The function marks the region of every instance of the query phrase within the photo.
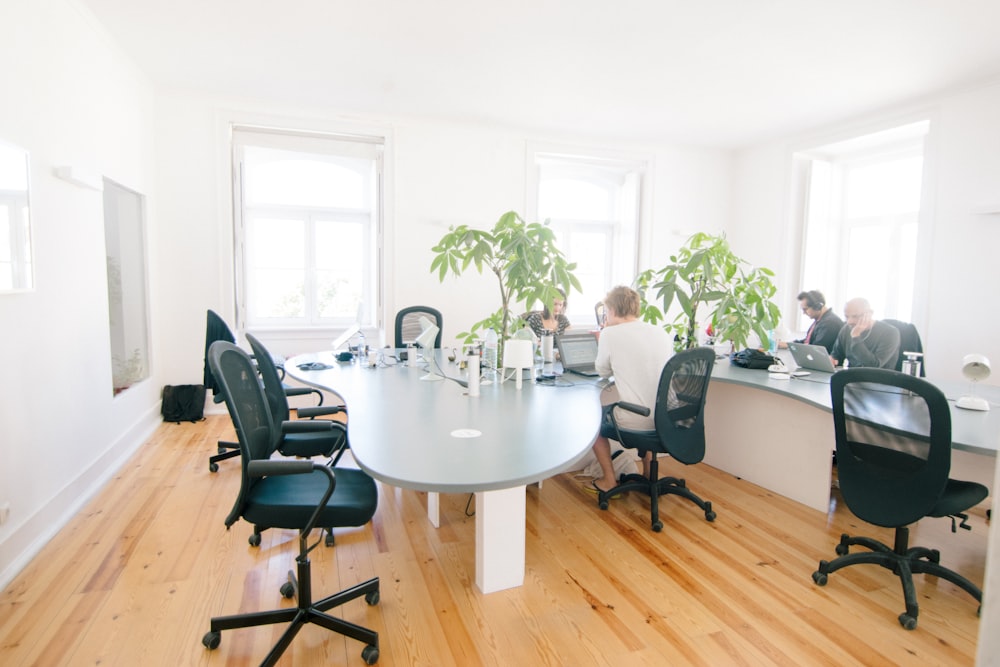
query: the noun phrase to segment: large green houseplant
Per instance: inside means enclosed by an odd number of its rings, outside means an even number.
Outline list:
[[[552,303],[560,296],[556,288],[560,288],[568,295],[571,289],[580,290],[580,283],[573,273],[576,265],[567,261],[555,243],[555,235],[547,223],[528,223],[513,210],[501,215],[491,230],[478,230],[465,225],[452,226],[432,249],[434,256],[430,269],[443,282],[449,274],[459,277],[473,266],[480,274],[486,269],[496,277],[501,302],[498,309],[456,336],[468,343],[491,327],[496,331],[501,342],[511,336],[520,325],[520,313],[512,309],[519,304]]]
[[[733,253],[724,235],[716,236],[704,233],[697,233],[690,237],[664,267],[643,271],[634,282],[643,299],[642,314],[644,320],[656,324],[663,320],[675,302],[680,309],[673,321],[663,325],[666,330],[675,334],[675,347],[679,350],[698,346],[699,323],[707,324],[717,342],[730,342],[735,349],[744,349],[751,333],[756,333],[761,341],[768,341],[768,331],[775,328],[780,318],[780,309],[771,300],[777,290],[771,279],[775,274],[767,268],[753,267]],[[649,292],[654,294],[655,303],[647,300]]]

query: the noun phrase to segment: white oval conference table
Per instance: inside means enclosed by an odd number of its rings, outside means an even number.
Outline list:
[[[423,379],[429,375],[424,361],[410,367],[402,363],[372,367],[363,362],[339,362],[330,351],[300,355],[285,361],[285,373],[299,381],[334,393],[343,399],[348,411],[348,433],[353,456],[359,467],[385,484],[428,492],[428,514],[437,526],[437,493],[476,493],[476,585],[484,594],[522,585],[525,571],[526,486],[563,471],[588,451],[599,430],[600,410],[599,388],[594,381],[546,387],[526,380],[518,391],[513,380],[481,386],[479,397],[471,397],[463,385],[468,376],[437,350],[438,368],[448,379]],[[329,367],[321,370],[305,370],[301,366],[317,362]]]

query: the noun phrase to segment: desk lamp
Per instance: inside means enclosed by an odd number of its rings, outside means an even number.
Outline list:
[[[444,379],[443,373],[435,373],[434,347],[439,328],[423,315],[419,319],[422,329],[421,333],[415,341],[416,345],[421,348],[423,357],[428,366],[428,373],[420,378],[422,380],[435,381]]]
[[[963,359],[963,365],[962,372],[965,377],[970,380],[971,386],[970,394],[960,397],[956,403],[957,407],[970,410],[987,411],[991,408],[986,399],[975,395],[976,383],[989,377],[991,372],[990,361],[982,354],[968,354]]]
[[[516,388],[521,390],[523,382],[523,371],[528,370],[533,374],[534,365],[533,352],[533,342],[530,340],[516,339],[511,339],[505,342],[504,348],[503,365],[505,369],[515,369]]]

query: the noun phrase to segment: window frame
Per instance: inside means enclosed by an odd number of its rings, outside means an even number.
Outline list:
[[[232,122],[230,126],[230,157],[232,173],[232,200],[236,320],[240,329],[279,332],[310,332],[321,335],[341,330],[357,322],[364,328],[378,327],[383,300],[385,249],[383,245],[386,201],[385,188],[385,156],[387,137],[380,134],[352,134],[304,129],[292,129]],[[304,317],[252,319],[248,302],[252,288],[248,264],[251,243],[247,233],[250,217],[244,207],[244,167],[242,156],[244,146],[254,146],[321,155],[358,157],[352,147],[372,160],[371,189],[367,214],[359,213],[360,209],[324,206],[262,205],[251,207],[256,212],[269,211],[304,221],[308,238],[315,239],[315,225],[318,217],[349,222],[367,218],[367,232],[361,252],[369,259],[362,290],[361,307],[356,316],[319,317],[317,310],[315,254],[304,256],[304,294],[306,309]],[[307,249],[316,245],[306,240]],[[334,150],[336,146],[344,147],[343,151]]]
[[[602,298],[608,289],[617,284],[630,284],[637,274],[640,257],[640,239],[645,226],[644,222],[648,206],[648,181],[652,163],[651,156],[596,149],[584,149],[539,143],[529,144],[527,154],[527,209],[537,219],[541,220],[539,209],[543,175],[543,166],[547,166],[562,177],[604,187],[616,180],[622,182],[618,185],[616,219],[552,218],[551,225],[558,237],[561,230],[571,234],[602,227],[611,240],[603,269],[609,284],[603,286],[597,299]],[[582,294],[566,295],[570,305],[567,314],[574,326],[594,326],[594,304],[581,302]],[[565,242],[559,240],[558,245],[571,261],[576,261],[569,254]]]

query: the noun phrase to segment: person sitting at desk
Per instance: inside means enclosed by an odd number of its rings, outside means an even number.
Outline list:
[[[828,353],[832,351],[837,337],[844,323],[825,302],[825,296],[818,290],[801,291],[797,296],[803,313],[813,320],[804,338],[793,342],[824,346]],[[787,343],[781,341],[778,346],[783,349],[787,348]]]
[[[599,339],[595,367],[602,378],[614,377],[619,400],[653,408],[655,404],[662,369],[673,353],[673,341],[664,329],[638,319],[640,311],[640,295],[634,290],[623,285],[612,289],[605,298],[606,324]],[[610,449],[609,438],[615,438],[616,432],[607,419],[603,419],[600,432],[592,447],[603,475],[592,482],[592,490],[603,491],[609,490],[617,485]],[[615,418],[619,426],[632,430],[654,430],[653,411],[646,417],[623,410],[616,410]],[[643,475],[648,477],[651,454],[647,453],[643,458]]]
[[[831,354],[834,365],[843,365],[845,359],[850,368],[870,367],[894,369],[899,354],[900,338],[899,332],[895,327],[876,320],[872,317],[872,308],[865,298],[854,298],[847,302],[844,310],[846,322],[839,332]]]
[[[530,311],[524,318],[527,324],[532,330],[537,338],[541,337],[546,330],[554,334],[563,334],[570,326],[570,321],[564,314],[566,303],[565,293],[561,290],[557,290],[561,297],[554,299],[551,310],[545,303],[542,311]]]

